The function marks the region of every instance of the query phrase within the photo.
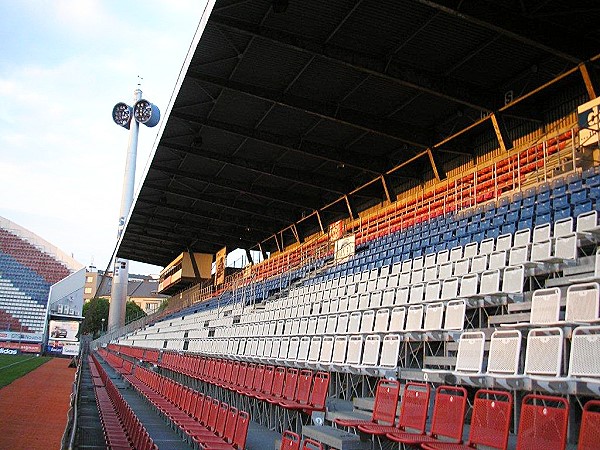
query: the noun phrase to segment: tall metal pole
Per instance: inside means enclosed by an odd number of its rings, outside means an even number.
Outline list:
[[[124,326],[125,324],[125,318],[129,269],[128,265],[129,261],[121,258],[115,258],[113,274],[107,331],[109,332]],[[118,239],[120,238],[125,226],[125,221],[129,214],[133,200],[139,127],[139,123],[135,120],[131,120],[130,127],[129,139],[123,184],[118,231]],[[142,92],[139,88],[134,91],[134,104],[142,99]]]

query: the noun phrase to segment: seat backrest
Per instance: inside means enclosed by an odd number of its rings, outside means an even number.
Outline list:
[[[425,300],[426,302],[439,300],[440,298],[441,281],[435,280],[426,284],[425,291]]]
[[[309,402],[312,382],[313,378],[313,374],[311,370],[307,369],[302,369],[298,377],[295,401],[301,404],[308,404]]]
[[[300,448],[301,440],[300,436],[296,433],[288,430],[285,430],[283,433],[280,448],[280,450],[299,450]]]
[[[325,404],[328,392],[329,381],[330,377],[329,372],[320,371],[315,374],[313,378],[313,382],[312,387],[310,394],[310,398],[309,403],[311,407],[320,410],[325,408]]]
[[[446,261],[446,262],[440,264],[439,266],[438,275],[438,279],[443,280],[445,280],[451,277],[452,277],[454,268],[454,263],[450,261]]]
[[[359,332],[361,323],[362,313],[358,311],[353,311],[350,315],[347,332],[350,333],[355,333]]]
[[[437,387],[436,391],[431,428],[431,433],[435,438],[444,437],[456,442],[462,441],[465,413],[468,398],[466,388],[457,386],[447,386],[443,385]]]
[[[365,337],[364,346],[361,364],[365,366],[377,366],[379,360],[380,352],[381,337],[378,335],[369,335]]]
[[[491,337],[489,351],[487,371],[488,374],[515,375],[519,372],[519,364],[522,341],[522,333],[518,330],[495,330]]]
[[[405,331],[418,331],[422,330],[423,316],[423,305],[410,305],[408,309]]]
[[[458,299],[449,301],[446,306],[446,313],[444,321],[444,330],[461,330],[464,328],[464,324],[466,308],[466,303],[464,299]]]
[[[230,406],[227,411],[225,415],[226,415],[226,421],[223,435],[223,439],[228,443],[232,444],[235,438],[235,433],[238,417],[238,409],[232,406]]]
[[[569,410],[569,404],[567,400],[561,397],[542,395],[527,394],[522,400],[517,439],[517,450],[522,450],[535,448],[539,448],[553,450],[564,450],[566,445]]]
[[[346,352],[348,344],[348,337],[346,336],[336,335],[335,337],[332,358],[332,363],[337,364],[343,364],[346,359]]]
[[[308,356],[308,358],[307,358],[309,362],[315,362],[319,360],[320,353],[321,349],[322,337],[320,336],[313,336],[311,339]]]
[[[472,446],[478,445],[505,450],[508,445],[508,441],[513,400],[512,396],[509,392],[480,389],[475,395],[473,410],[471,420],[469,443]]]
[[[598,444],[600,441],[600,400],[590,400],[585,404],[582,415],[577,450],[594,450],[598,448]]]
[[[467,274],[461,277],[460,286],[460,291],[459,296],[463,298],[467,298],[477,294],[479,287],[479,274]]]
[[[524,375],[559,376],[561,372],[563,349],[564,345],[563,330],[557,327],[552,327],[548,328],[540,328],[532,329],[528,332]]]
[[[399,332],[404,331],[405,324],[406,308],[404,307],[396,307],[392,309],[389,327],[389,331],[394,332]]]
[[[528,227],[524,229],[519,230],[514,234],[514,238],[513,245],[514,247],[526,245],[531,243],[531,231]]]
[[[539,289],[534,292],[532,296],[530,323],[533,324],[539,325],[555,323],[559,320],[561,293],[559,287],[553,288]]]
[[[553,234],[554,238],[558,238],[572,233],[573,231],[573,217],[566,217],[566,218],[558,220],[554,223]]]
[[[362,355],[363,345],[363,337],[360,335],[351,335],[348,341],[348,347],[347,351],[346,364],[351,365],[356,365],[360,364]]]
[[[596,210],[594,210],[580,214],[577,218],[576,232],[585,232],[593,229],[598,227],[598,213]]]
[[[599,318],[600,310],[600,284],[596,282],[589,283],[575,284],[568,287],[567,292],[565,319],[568,322],[583,322],[591,320],[595,320]]]
[[[282,398],[286,400],[292,400],[295,398],[298,379],[298,369],[292,368],[288,368],[286,373],[284,386]]]
[[[408,286],[400,286],[396,291],[396,295],[394,305],[403,305],[408,303],[410,292],[410,287]]]
[[[327,364],[331,362],[332,355],[333,351],[334,341],[334,336],[323,336],[321,346],[321,350],[319,358],[319,363]]]
[[[544,224],[536,225],[533,231],[533,243],[549,240],[551,236],[551,227],[549,222]]]
[[[470,331],[462,333],[459,340],[456,364],[455,368],[457,372],[470,373],[480,373],[482,369],[485,339],[485,334],[481,331]]]
[[[424,433],[429,405],[430,387],[428,384],[409,382],[405,385],[402,397],[400,415],[398,421],[398,428],[404,430],[413,432]]]
[[[560,259],[573,261],[577,259],[578,249],[578,239],[575,233],[564,235],[556,238],[554,248],[554,256]]]
[[[484,271],[481,275],[480,292],[478,292],[482,295],[486,295],[498,293],[500,289],[500,272],[499,268],[494,270],[488,270]]]
[[[246,447],[246,443],[248,431],[250,420],[249,414],[245,411],[239,411],[238,413],[236,426],[235,433],[233,441],[233,446],[238,450],[244,450]]]
[[[524,285],[525,279],[525,270],[523,265],[518,265],[516,266],[511,266],[507,267],[503,270],[502,285],[502,292],[507,293],[519,294],[523,292]]]
[[[380,367],[389,369],[393,369],[397,367],[401,341],[399,334],[389,334],[384,336],[381,351],[381,355],[379,363]]]
[[[501,269],[505,267],[507,262],[507,250],[500,250],[498,251],[494,251],[489,254],[489,262],[488,267],[490,270],[495,269]]]
[[[309,438],[305,438],[302,445],[302,450],[323,450],[323,445],[319,442]]]
[[[376,386],[374,407],[372,414],[372,420],[375,422],[384,422],[382,423],[394,426],[395,423],[396,411],[400,390],[400,382],[397,380],[392,380],[384,378],[380,378]]]
[[[390,310],[387,308],[382,308],[377,310],[375,318],[374,331],[379,333],[380,332],[387,332],[389,324]]]
[[[508,233],[507,234],[503,234],[497,237],[496,242],[496,251],[507,250],[508,252],[512,246],[512,234]]]
[[[373,310],[367,310],[362,313],[362,316],[360,328],[360,333],[369,333],[373,331],[373,328],[375,320],[375,311]]]
[[[571,349],[569,367],[569,377],[580,377],[592,379],[600,379],[600,371],[598,368],[598,361],[600,361],[600,346],[597,345],[600,338],[600,326],[579,326],[573,330],[571,341]]]
[[[423,328],[424,331],[441,330],[444,310],[444,305],[441,301],[436,303],[431,303],[426,305],[425,318]]]

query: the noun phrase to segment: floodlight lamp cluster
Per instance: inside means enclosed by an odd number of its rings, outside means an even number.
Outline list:
[[[113,108],[112,116],[115,123],[129,130],[132,117],[138,122],[149,127],[154,127],[160,122],[160,111],[158,107],[145,99],[141,99],[135,103],[133,107],[130,106],[122,102],[117,103]]]

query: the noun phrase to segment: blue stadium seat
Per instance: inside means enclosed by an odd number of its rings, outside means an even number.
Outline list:
[[[567,178],[568,188],[569,192],[577,191],[583,188],[583,181],[581,177],[577,174],[570,174]]]
[[[569,199],[567,195],[563,193],[563,195],[556,197],[552,200],[552,205],[553,209],[559,209],[567,207],[569,204]]]
[[[570,202],[573,206],[577,204],[582,203],[587,200],[588,196],[588,194],[587,189],[581,188],[581,189],[573,191],[572,192],[570,198]]]
[[[471,234],[475,233],[479,231],[479,219],[478,221],[470,223],[467,227],[467,232]]]
[[[500,234],[500,229],[497,227],[492,227],[486,231],[486,238],[492,238],[496,239]]]
[[[592,200],[588,200],[584,202],[574,206],[573,211],[573,215],[576,217],[583,213],[592,211],[593,207]]]
[[[519,215],[518,211],[512,211],[507,214],[505,219],[507,223],[514,223],[518,221]]]
[[[516,226],[514,222],[509,222],[511,223],[506,222],[508,223],[504,223],[501,227],[501,234],[507,234],[509,233],[514,234],[514,233],[516,230]]]
[[[492,227],[496,227],[495,228],[499,227],[503,225],[505,221],[505,216],[506,215],[502,214],[494,217],[492,221]]]
[[[523,206],[520,210],[520,214],[519,215],[520,219],[529,219],[533,217],[534,213],[534,207],[532,206],[526,206],[528,207]]]
[[[565,179],[561,177],[561,178],[554,179],[552,183],[551,194],[553,197],[561,196],[565,194],[567,189],[566,182],[565,184]]]
[[[569,207],[561,209],[555,210],[554,213],[554,220],[556,221],[567,218],[571,216],[571,208],[569,205]]]
[[[518,211],[521,207],[522,203],[521,199],[517,199],[519,200],[512,200],[509,206],[509,211]]]
[[[585,185],[588,187],[600,186],[600,174],[594,174],[585,179]]]
[[[530,207],[535,205],[536,201],[536,197],[534,194],[533,196],[524,198],[522,205],[524,207]]]
[[[551,211],[551,205],[549,200],[541,201],[538,198],[538,203],[536,207],[536,214],[543,214],[550,213]]]
[[[596,200],[600,199],[600,185],[596,186],[594,186],[590,188],[588,197]]]
[[[520,230],[529,228],[533,228],[533,220],[532,218],[528,218],[526,219],[521,220],[518,222],[517,229]]]
[[[496,210],[496,216],[499,215],[503,215],[507,213],[508,211],[509,205],[508,198],[504,197],[499,200],[497,209]]]
[[[537,215],[535,219],[535,226],[542,225],[542,224],[551,223],[552,219],[550,212],[545,214]]]

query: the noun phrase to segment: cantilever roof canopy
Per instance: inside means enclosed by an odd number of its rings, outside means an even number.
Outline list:
[[[598,70],[600,8],[594,2],[490,0],[472,2],[436,0],[217,0],[171,111],[118,250],[121,257],[164,266],[182,251],[214,253],[221,248],[258,248],[270,252],[317,231],[338,219],[348,217],[435,176],[443,178],[445,171],[501,144],[509,148],[511,140],[540,126],[558,91],[586,100],[593,93]],[[509,102],[533,92],[524,102]]]

